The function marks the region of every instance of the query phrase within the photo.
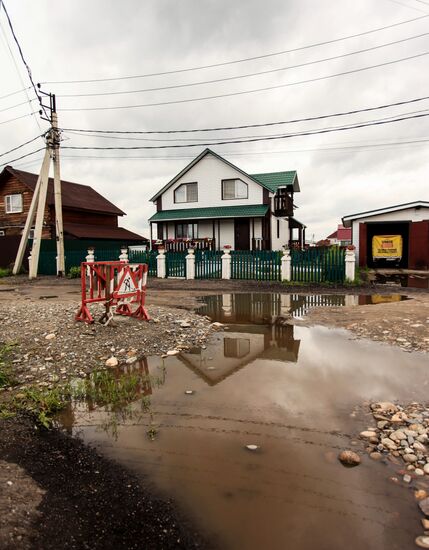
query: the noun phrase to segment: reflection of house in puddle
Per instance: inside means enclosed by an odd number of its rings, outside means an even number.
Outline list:
[[[229,331],[222,333],[217,333],[208,344],[206,349],[193,348],[188,352],[182,352],[179,357],[185,364],[200,376],[210,385],[215,385],[256,359],[256,358],[286,362],[297,362],[300,342],[294,339],[294,326],[287,323],[285,319],[290,316],[290,295],[256,294],[249,301],[249,295],[226,294],[221,296],[211,296],[211,301],[204,309],[204,313],[218,320],[228,324]],[[280,300],[275,300],[276,296],[280,296]]]
[[[110,391],[112,390],[111,385],[116,383],[119,389],[121,386],[126,389],[128,382],[133,381],[128,390],[131,395],[129,401],[134,401],[140,397],[145,397],[152,394],[152,388],[148,364],[146,356],[131,364],[127,364],[107,371],[96,372],[89,375],[85,379],[72,382],[72,387],[77,385],[84,384],[84,398],[73,399],[67,403],[66,407],[61,411],[57,418],[62,427],[70,434],[75,422],[75,412],[92,412],[101,408],[106,405],[106,398],[108,401]],[[128,403],[122,402],[118,402],[112,410],[116,409],[120,410]],[[107,373],[107,378],[102,374]]]
[[[272,293],[245,293],[241,294],[228,294],[208,296],[203,298],[205,303],[198,312],[209,316],[213,320],[225,323],[253,323],[262,324],[271,322],[271,319],[281,316],[288,317],[292,315],[296,317],[303,316],[310,308],[320,306],[335,306],[354,305],[346,303],[349,298],[354,298],[353,296],[337,295],[307,295]]]

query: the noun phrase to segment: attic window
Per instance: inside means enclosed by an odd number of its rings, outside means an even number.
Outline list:
[[[177,203],[198,202],[198,192],[197,183],[185,183],[176,188],[174,192],[174,202]]]
[[[11,195],[6,195],[5,198],[5,211],[7,214],[10,213],[19,213],[23,211],[23,201],[22,194],[15,194]]]
[[[226,180],[222,180],[222,199],[225,200],[240,199],[244,199],[248,198],[248,185],[240,179],[228,179]]]

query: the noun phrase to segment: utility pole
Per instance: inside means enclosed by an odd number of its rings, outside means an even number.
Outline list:
[[[50,122],[51,127],[45,135],[46,143],[45,154],[30,206],[17,254],[13,270],[14,275],[20,271],[30,232],[36,214],[35,228],[29,273],[29,279],[37,277],[45,211],[49,177],[50,161],[53,160],[54,174],[55,231],[56,235],[57,265],[56,270],[58,276],[63,276],[65,272],[64,239],[63,232],[62,203],[60,169],[60,131],[58,127],[58,120],[56,110],[56,99],[54,94],[48,94],[40,90],[42,94],[49,97],[50,103],[49,109],[51,114],[50,119],[42,118]]]

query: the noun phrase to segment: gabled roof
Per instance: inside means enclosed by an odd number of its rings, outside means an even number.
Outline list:
[[[269,207],[270,206],[261,204],[263,205],[241,205],[216,207],[194,208],[184,209],[164,210],[156,212],[149,220],[149,222],[155,222],[179,220],[205,219],[222,218],[251,217],[264,217]]]
[[[343,224],[346,227],[350,227],[353,220],[363,218],[374,216],[382,214],[414,208],[429,208],[429,201],[413,201],[413,202],[401,204],[374,210],[370,211],[366,211],[355,214],[347,215],[342,218]]]
[[[62,201],[63,207],[117,215],[125,215],[125,213],[114,205],[90,186],[75,183],[61,180]],[[6,166],[0,175],[1,179],[9,174],[17,178],[21,183],[25,185],[33,191],[36,186],[38,175],[20,170],[15,169],[11,166]],[[49,206],[54,205],[54,197],[53,178],[49,178],[47,197],[47,203]]]
[[[296,171],[283,171],[281,172],[273,172],[267,173],[251,174],[251,178],[255,179],[268,188],[274,193],[281,187],[293,187],[293,191],[297,192],[300,191],[299,184]]]
[[[270,181],[274,181],[273,176],[277,173],[263,174],[259,174],[261,179],[257,179],[255,175],[251,175],[247,173],[210,149],[206,148],[181,171],[151,198],[150,201],[154,201],[176,182],[204,157],[209,154],[213,155],[216,158],[236,170],[243,175],[249,178],[259,185],[271,192],[275,193],[276,189],[282,185],[280,184],[275,187],[273,183],[269,184],[264,182],[262,180],[262,176],[271,176]],[[298,188],[293,190],[299,191],[299,187],[296,176],[296,172],[294,172]],[[289,172],[280,172],[276,174],[289,174]],[[273,187],[275,188],[273,192]]]

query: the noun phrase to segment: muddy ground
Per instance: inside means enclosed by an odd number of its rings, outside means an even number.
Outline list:
[[[357,337],[383,341],[405,351],[429,351],[429,292],[396,287],[326,288],[289,287],[278,283],[260,283],[252,281],[186,281],[180,280],[150,281],[147,302],[152,321],[146,324],[131,320],[119,321],[108,327],[74,322],[73,317],[79,298],[79,281],[43,278],[29,284],[26,278],[14,277],[0,281],[0,343],[12,343],[12,368],[19,385],[12,390],[0,393],[0,401],[30,385],[50,388],[75,376],[84,376],[93,369],[103,367],[109,358],[114,357],[121,363],[131,362],[141,354],[161,354],[173,349],[202,344],[216,327],[194,312],[202,295],[230,292],[292,292],[296,294],[336,293],[363,294],[406,294],[410,300],[376,305],[324,308],[312,310],[301,324],[319,324],[347,328]],[[56,431],[49,432],[36,428],[28,418],[0,419],[0,548],[143,548],[203,547],[209,545],[183,518],[179,518],[173,503],[160,500],[143,484],[117,465],[102,458],[79,442]]]

